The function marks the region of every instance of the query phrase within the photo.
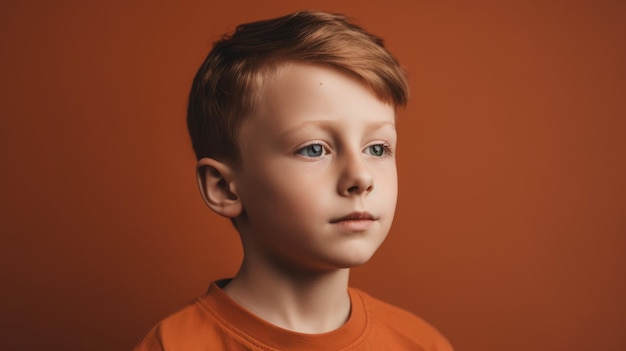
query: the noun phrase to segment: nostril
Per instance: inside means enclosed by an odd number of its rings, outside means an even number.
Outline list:
[[[353,185],[355,186],[352,186],[347,189],[347,193],[354,193],[359,194],[363,192],[370,192],[373,188],[372,184],[366,187],[362,187],[358,185]]]

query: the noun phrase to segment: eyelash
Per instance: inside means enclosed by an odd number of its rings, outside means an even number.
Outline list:
[[[328,153],[327,149],[323,144],[319,143],[313,143],[305,146],[301,148],[296,151],[296,154],[309,158],[317,158],[325,155]],[[315,156],[311,156],[306,154],[307,151],[316,146],[320,147],[320,152],[321,150],[322,154]]]
[[[371,150],[372,147],[379,146],[382,148],[382,154],[380,155],[374,155],[370,153],[371,156],[382,157],[388,156],[391,155],[391,148],[389,144],[383,143],[376,143],[378,144],[373,144],[366,147],[366,150],[369,149]]]
[[[313,143],[304,146],[296,151],[296,154],[309,158],[318,158],[328,154],[327,148],[321,143]],[[369,145],[363,150],[369,150],[373,147],[379,146],[382,147],[382,154],[378,155],[373,154],[368,152],[368,155],[379,157],[383,157],[391,155],[392,151],[388,143],[378,143],[376,144]],[[307,151],[314,151],[315,155],[311,155],[307,154]],[[314,150],[311,149],[315,147],[319,147]]]

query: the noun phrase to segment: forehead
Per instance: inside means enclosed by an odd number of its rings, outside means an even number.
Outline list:
[[[289,63],[277,68],[274,74],[265,81],[259,92],[258,100],[251,115],[252,119],[272,125],[277,128],[283,127],[287,128],[292,124],[317,121],[338,122],[344,121],[353,124],[378,122],[395,123],[395,108],[391,105],[380,100],[368,86],[347,73],[328,66],[296,63]]]

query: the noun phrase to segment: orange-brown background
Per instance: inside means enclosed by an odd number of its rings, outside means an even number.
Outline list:
[[[129,350],[155,322],[205,290],[211,280],[234,274],[241,256],[237,238],[229,223],[206,210],[195,188],[193,156],[184,125],[187,92],[193,75],[215,39],[241,22],[280,15],[304,7],[350,14],[369,30],[381,36],[411,74],[412,101],[399,117],[400,148],[399,161],[401,192],[396,220],[389,239],[369,264],[354,271],[351,283],[422,316],[441,330],[459,350],[626,350],[626,206],[625,7],[621,1],[518,1],[514,2],[360,1],[12,1],[0,2],[0,103],[1,261],[0,348],[4,350]]]

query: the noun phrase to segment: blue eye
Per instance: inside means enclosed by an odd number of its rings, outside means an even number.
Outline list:
[[[375,145],[371,145],[366,148],[368,154],[372,155],[373,156],[382,156],[386,154],[387,152],[386,147],[382,144],[373,144]]]
[[[324,155],[325,154],[325,150],[323,145],[321,144],[311,144],[302,148],[297,151],[297,154],[308,157],[319,157]]]

